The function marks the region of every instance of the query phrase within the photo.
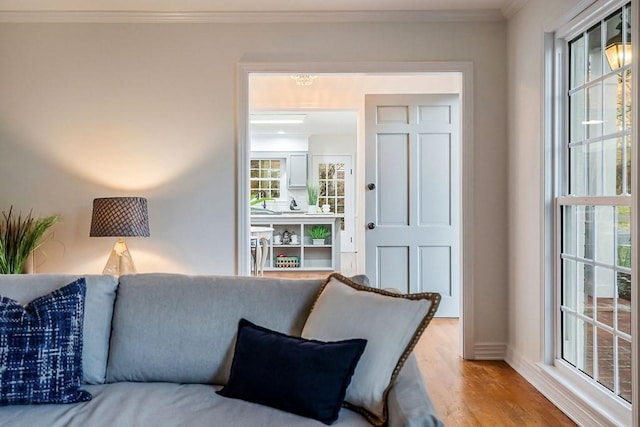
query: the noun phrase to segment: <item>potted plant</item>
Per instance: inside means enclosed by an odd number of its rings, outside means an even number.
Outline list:
[[[325,239],[331,234],[329,230],[326,226],[322,225],[314,225],[309,231],[309,235],[311,238],[314,245],[322,245],[325,243]]]
[[[307,187],[306,185],[307,190],[308,200],[308,214],[316,214],[318,211],[318,200],[319,190],[318,186],[307,182]]]
[[[39,247],[47,231],[57,220],[59,216],[55,215],[36,219],[32,217],[32,210],[24,218],[20,212],[16,217],[12,206],[7,213],[3,210],[3,219],[0,220],[0,274],[17,274],[22,273],[25,267],[25,263],[30,255]]]

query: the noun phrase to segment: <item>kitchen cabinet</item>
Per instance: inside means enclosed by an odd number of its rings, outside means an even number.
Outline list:
[[[308,180],[308,157],[307,153],[293,153],[288,155],[287,163],[288,181],[288,188],[305,188]]]
[[[298,271],[302,270],[311,271],[340,271],[340,221],[341,215],[332,214],[328,215],[288,214],[280,215],[254,215],[251,219],[252,226],[265,226],[273,228],[273,236],[268,243],[269,256],[264,267],[264,271]],[[330,235],[325,239],[323,244],[314,244],[309,234],[309,230],[316,225],[323,225],[329,229]],[[290,235],[295,234],[298,238],[287,243],[281,239],[286,231]],[[279,244],[276,236],[280,236]]]

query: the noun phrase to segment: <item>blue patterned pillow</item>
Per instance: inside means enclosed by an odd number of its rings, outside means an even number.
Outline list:
[[[0,297],[0,405],[44,403],[72,403],[91,400],[91,394],[80,389],[82,374],[82,344],[83,316],[86,287],[85,278],[80,278],[74,282],[51,293],[34,300],[24,307],[10,298]]]

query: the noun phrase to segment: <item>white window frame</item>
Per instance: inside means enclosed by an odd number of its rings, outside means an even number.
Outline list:
[[[545,291],[544,329],[545,333],[542,371],[549,376],[547,390],[553,389],[553,394],[560,390],[561,401],[572,404],[570,408],[563,408],[578,422],[619,425],[639,425],[638,403],[640,391],[638,387],[638,356],[639,352],[638,317],[638,250],[637,222],[638,214],[638,148],[637,138],[638,110],[638,54],[634,55],[632,67],[632,191],[631,204],[633,216],[631,227],[633,253],[632,258],[632,331],[632,374],[632,404],[623,401],[563,360],[561,354],[560,283],[560,236],[562,232],[558,199],[564,188],[565,170],[567,166],[566,133],[569,125],[566,101],[568,73],[565,41],[571,40],[595,23],[626,4],[630,0],[600,0],[566,20],[550,30],[545,39],[545,90],[544,95],[545,147],[543,156],[545,163],[545,205],[544,209],[545,227],[544,249]],[[638,41],[639,25],[637,1],[632,1],[631,20],[633,31],[633,45],[636,51],[640,45]],[[582,200],[576,198],[570,203],[594,205],[594,200],[590,197]],[[601,204],[616,201],[614,197],[607,200],[601,197]],[[562,197],[563,202],[567,202],[567,197]]]

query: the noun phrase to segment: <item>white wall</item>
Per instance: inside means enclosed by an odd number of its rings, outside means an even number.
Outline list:
[[[116,195],[142,195],[149,199],[151,238],[130,240],[129,245],[140,272],[157,271],[232,274],[236,272],[236,67],[239,62],[472,61],[474,66],[475,229],[474,233],[475,341],[503,343],[507,337],[507,250],[506,35],[504,22],[410,23],[266,24],[0,24],[0,94],[0,208],[34,209],[36,214],[60,213],[62,221],[55,226],[55,242],[46,243],[47,259],[38,272],[100,272],[113,242],[110,238],[88,238],[92,198]]]
[[[508,21],[508,54],[509,74],[508,83],[509,196],[508,200],[509,222],[509,350],[514,356],[532,362],[541,362],[543,357],[543,273],[542,269],[543,203],[544,166],[543,161],[543,139],[544,27],[550,26],[576,4],[579,0],[538,0],[527,2],[524,8]]]

